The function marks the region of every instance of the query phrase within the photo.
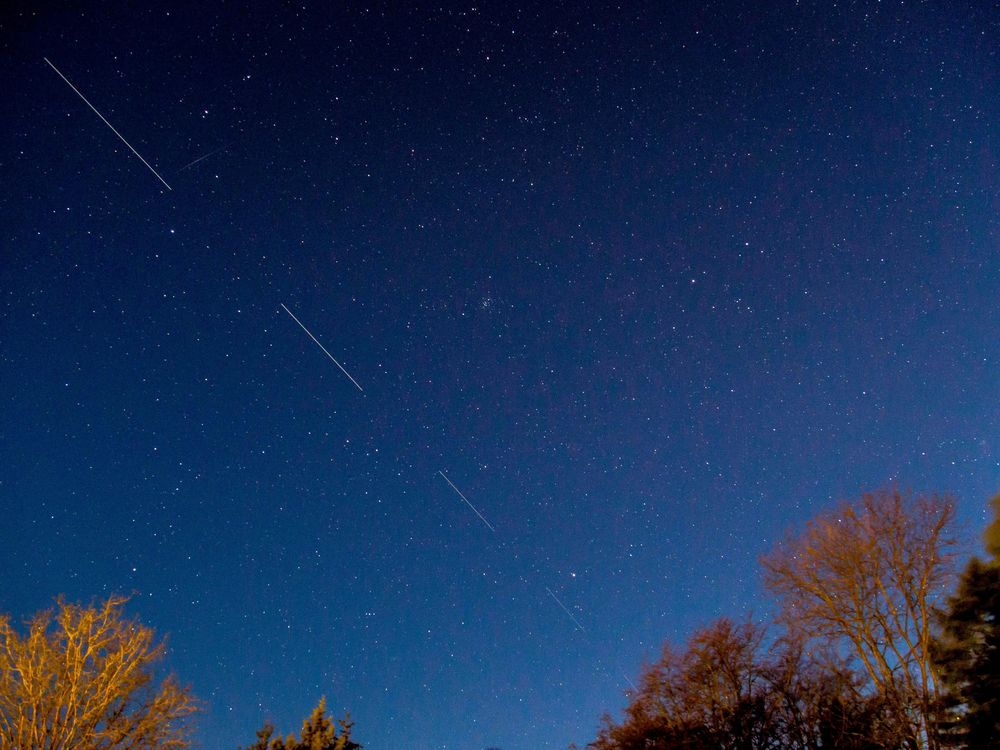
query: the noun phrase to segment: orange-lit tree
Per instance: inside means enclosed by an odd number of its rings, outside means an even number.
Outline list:
[[[112,596],[98,606],[82,607],[59,600],[56,610],[37,613],[27,624],[27,634],[21,635],[11,624],[10,617],[0,614],[0,748],[11,750],[173,750],[189,747],[187,721],[197,706],[188,689],[180,686],[172,676],[156,682],[154,667],[164,654],[164,643],[156,640],[154,630],[124,616],[125,597]]]
[[[866,494],[855,504],[845,504],[811,521],[800,535],[791,538],[763,559],[767,585],[780,599],[783,620],[792,631],[841,650],[843,654],[855,658],[867,680],[867,688],[894,709],[902,747],[937,749],[940,745],[936,732],[941,710],[941,686],[931,658],[933,611],[946,594],[952,541],[947,534],[954,510],[950,499],[937,496],[911,496],[890,490]]]

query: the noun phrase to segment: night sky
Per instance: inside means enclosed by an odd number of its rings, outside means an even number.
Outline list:
[[[335,714],[350,709],[366,750],[554,750],[593,739],[602,711],[618,711],[642,663],[713,617],[769,614],[756,559],[788,531],[841,498],[886,485],[956,494],[969,539],[978,534],[1000,470],[1000,237],[997,139],[1000,12],[992,2],[817,2],[501,3],[363,5],[332,3],[42,3],[3,10],[0,230],[0,610],[21,619],[65,593],[72,601],[135,591],[129,610],[170,638],[168,665],[206,702],[197,747],[235,750],[267,719],[292,731],[324,693]],[[43,59],[47,58],[150,165],[148,169]],[[358,383],[358,388],[281,306],[285,305]]]

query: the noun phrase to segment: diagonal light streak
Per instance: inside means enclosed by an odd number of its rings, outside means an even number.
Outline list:
[[[188,163],[177,170],[179,172],[189,168],[202,161],[218,153],[227,149],[232,144],[226,144],[226,145],[210,152]]]
[[[173,190],[170,186],[159,174],[128,142],[111,124],[83,95],[47,58],[42,58],[97,115],[118,137],[167,188],[169,190]]]
[[[572,613],[552,591],[546,586],[546,590],[549,594],[563,610],[581,632],[587,632]]]
[[[350,374],[299,320],[282,302],[280,305],[286,312],[319,347],[327,356],[351,381],[359,390],[363,392],[363,388],[358,383]]]
[[[489,529],[495,533],[495,529],[465,496],[444,473],[444,472],[440,470],[438,472],[467,505],[471,508]]]

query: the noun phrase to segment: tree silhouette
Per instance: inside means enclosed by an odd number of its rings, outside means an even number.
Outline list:
[[[882,750],[898,747],[892,713],[881,698],[862,694],[859,677],[836,657],[808,650],[802,637],[780,638],[767,652],[761,647],[766,634],[764,627],[749,623],[739,625],[722,618],[695,633],[682,652],[667,645],[660,660],[645,669],[619,724],[606,715],[597,739],[588,746],[593,750]]]
[[[941,671],[946,688],[946,702],[954,718],[949,727],[950,744],[978,748],[1000,748],[1000,494],[993,499],[994,519],[984,535],[990,559],[984,562],[975,557],[970,560],[960,578],[956,593],[949,599],[947,608],[939,615],[941,633],[935,643],[934,658]]]
[[[349,715],[338,722],[341,732],[337,733],[334,723],[327,714],[325,696],[319,702],[308,718],[304,720],[299,737],[291,734],[284,738],[274,736],[275,727],[269,721],[256,733],[257,741],[244,750],[358,750],[363,746],[349,739],[353,725]]]

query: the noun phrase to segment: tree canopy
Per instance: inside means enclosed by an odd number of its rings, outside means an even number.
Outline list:
[[[946,705],[951,710],[953,719],[949,726],[949,744],[977,748],[1000,748],[1000,494],[992,500],[994,518],[983,536],[990,557],[985,561],[974,556],[964,569],[955,592],[939,615],[940,634],[934,645],[934,658],[944,680]]]
[[[84,608],[58,599],[56,610],[40,611],[27,624],[27,634],[20,634],[6,615],[0,615],[0,748],[18,750],[176,750],[189,747],[187,718],[198,708],[189,691],[170,676],[157,683],[154,667],[164,654],[164,642],[156,640],[154,630],[124,616],[125,597],[112,596],[102,603]]]
[[[274,736],[275,728],[269,721],[256,733],[257,739],[255,743],[249,746],[244,750],[358,750],[363,746],[351,740],[350,735],[353,726],[349,714],[337,722],[340,728],[339,735],[332,719],[327,714],[325,696],[319,702],[308,718],[304,720],[302,728],[297,738],[293,732],[283,738]]]
[[[905,495],[896,489],[864,494],[856,503],[845,503],[811,521],[803,532],[789,539],[762,559],[767,587],[779,598],[782,621],[790,628],[859,662],[871,688],[895,707],[908,745],[933,750],[938,747],[936,727],[940,718],[941,688],[930,658],[934,607],[944,598],[949,578],[952,541],[949,535],[955,504],[948,497]]]
[[[606,716],[591,750],[885,750],[933,750],[967,742],[970,748],[995,747],[987,737],[1000,738],[995,716],[1000,690],[997,672],[998,645],[995,628],[1000,590],[995,576],[1000,567],[978,563],[969,569],[951,605],[950,623],[943,627],[955,652],[935,647],[935,613],[945,600],[951,579],[953,501],[947,497],[886,490],[870,493],[821,514],[762,558],[766,585],[778,602],[777,637],[769,640],[770,628],[749,622],[739,625],[724,617],[697,631],[681,650],[667,644],[659,661],[646,667],[619,723]],[[964,734],[954,731],[954,716],[968,716]],[[988,545],[1000,528],[996,522],[988,533]],[[956,695],[949,706],[945,682]]]

